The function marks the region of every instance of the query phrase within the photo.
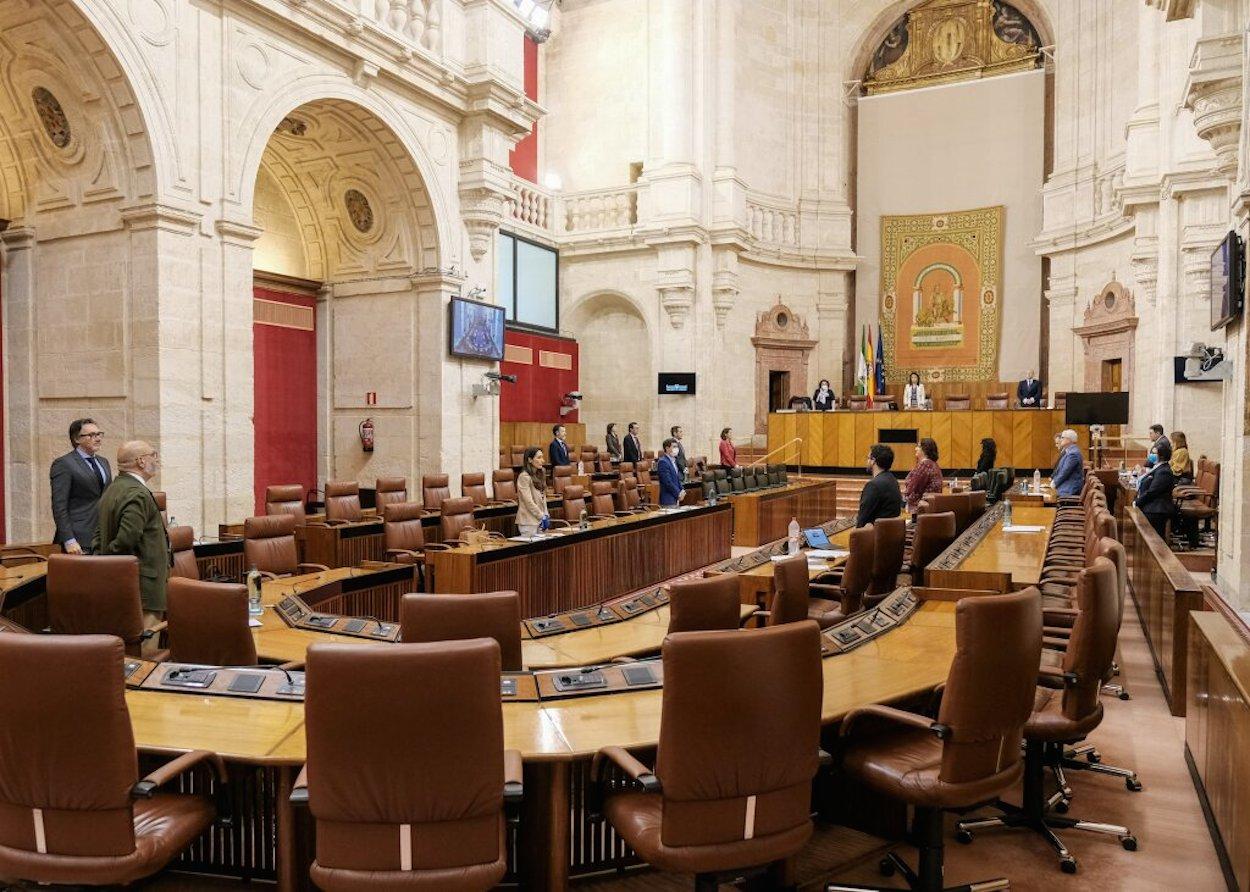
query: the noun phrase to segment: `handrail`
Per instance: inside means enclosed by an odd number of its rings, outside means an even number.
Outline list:
[[[795,437],[763,456],[748,464],[747,467],[754,467],[764,462],[778,452],[785,449],[795,443],[802,444],[804,439],[800,437]],[[797,469],[796,474],[801,477],[801,462],[796,463]]]

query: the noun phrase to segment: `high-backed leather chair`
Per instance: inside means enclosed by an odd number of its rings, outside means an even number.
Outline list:
[[[972,808],[1014,785],[1021,777],[1020,746],[1022,731],[1032,709],[1042,636],[1041,613],[1037,589],[1029,588],[1018,593],[960,600],[956,606],[956,651],[947,678],[936,720],[880,704],[851,710],[841,725],[844,770],[873,792],[914,806],[912,839],[920,851],[919,867],[915,872],[892,851],[882,865],[883,870],[902,872],[912,889],[933,892],[943,889],[943,810]],[[988,884],[983,888],[1007,888]]]
[[[970,519],[970,523],[974,523],[981,518],[985,511],[987,506],[987,492],[984,490],[975,490],[965,494],[968,504]]]
[[[386,505],[408,502],[407,481],[405,477],[377,477],[375,484],[375,508],[378,514],[382,514]]]
[[[729,474],[730,485],[733,492],[741,492],[745,491],[745,481],[743,475],[743,470],[740,466],[730,469]]]
[[[592,481],[591,486],[591,499],[590,510],[592,519],[599,519],[610,518],[616,515],[615,501],[613,497],[613,484],[609,481]]]
[[[449,476],[445,474],[431,474],[422,476],[422,502],[426,511],[439,511],[443,501],[450,498]]]
[[[637,479],[631,474],[622,474],[615,491],[616,506],[617,512],[628,513],[635,513],[641,509],[641,497],[639,493]]]
[[[781,469],[775,464],[768,464],[767,469],[768,481],[770,486],[776,486],[781,485],[782,481]]]
[[[902,571],[905,550],[906,530],[906,520],[901,517],[878,519],[871,524],[875,531],[874,554],[870,584],[864,598],[868,605],[873,606],[886,595],[896,590],[898,576]]]
[[[1052,829],[1078,829],[1117,836],[1126,850],[1136,850],[1137,842],[1127,827],[1084,821],[1049,811],[1043,780],[1046,765],[1062,762],[1064,746],[1081,741],[1101,723],[1104,714],[1099,692],[1113,660],[1119,625],[1119,614],[1116,569],[1108,559],[1100,557],[1082,573],[1078,589],[1078,611],[1061,669],[1042,668],[1037,680],[1044,685],[1033,690],[1033,707],[1023,731],[1026,744],[1024,798],[1022,808],[999,803],[1005,813],[1002,817],[963,820],[957,825],[962,841],[970,841],[972,831],[992,827],[1027,828],[1043,836],[1057,853],[1064,872],[1075,873],[1078,863]]]
[[[244,523],[244,564],[247,569],[255,568],[270,577],[305,572],[326,571],[325,565],[300,563],[294,535],[296,518],[289,513],[247,518]]]
[[[504,752],[498,644],[479,639],[428,644],[401,644],[383,648],[357,645],[315,644],[308,649],[305,710],[307,763],[292,795],[293,802],[307,801],[316,823],[316,851],[309,878],[324,892],[353,892],[368,888],[396,890],[487,890],[498,884],[506,872],[505,799],[511,807],[521,796],[521,764],[519,752]]]
[[[848,409],[855,411],[861,411],[867,409],[867,396],[861,395],[851,395],[848,399]]]
[[[96,556],[53,554],[47,560],[46,597],[50,631],[56,634],[75,635],[114,635],[123,641],[128,654],[138,657],[142,642],[152,635],[144,629],[140,596],[138,558],[131,556]]]
[[[420,590],[426,590],[426,551],[431,550],[441,550],[446,547],[441,543],[426,543],[422,519],[425,513],[420,502],[391,503],[383,508],[385,556],[387,560],[398,563],[415,565],[417,569],[417,580]]]
[[[579,485],[569,485],[563,491],[562,508],[564,519],[570,523],[577,523],[580,519],[582,511],[588,509],[585,488]]]
[[[168,534],[172,556],[172,563],[169,574],[170,578],[177,577],[192,579],[200,579],[200,574],[193,548],[194,532],[192,527],[183,525],[168,528]]]
[[[1054,397],[1054,408],[1057,410],[1061,410],[1066,408],[1066,400],[1067,392],[1057,392]]]
[[[701,475],[701,490],[704,501],[708,501],[717,495],[715,471],[704,471]]]
[[[636,474],[639,484],[643,486],[649,485],[652,481],[651,472],[654,462],[652,458],[646,458],[636,463]]]
[[[302,524],[306,521],[305,498],[305,492],[303,487],[298,484],[266,486],[266,515],[290,514],[296,517],[298,524]]]
[[[944,408],[947,410],[965,410],[971,408],[971,399],[970,394],[950,394],[944,400]]]
[[[618,463],[617,468],[616,468],[620,475],[635,474],[635,463],[633,462],[622,461]]]
[[[485,638],[490,638],[498,642],[502,669],[506,671],[522,670],[521,624],[522,620],[518,594],[513,590],[486,593],[441,595],[437,594],[409,594],[402,597],[400,608],[401,637],[405,643],[429,642]]]
[[[971,518],[971,505],[967,493],[930,493],[924,496],[924,501],[928,503],[927,513],[938,513],[951,512],[955,515],[956,527],[956,535],[962,534],[970,524]]]
[[[985,409],[989,410],[998,409],[1005,409],[1009,408],[1009,394],[1005,392],[987,393],[984,398]]]
[[[553,490],[556,496],[561,496],[567,486],[571,485],[573,476],[575,469],[575,465],[565,465],[555,467],[552,476]]]
[[[728,473],[728,469],[720,468],[714,470],[715,478],[715,483],[718,496],[732,493],[732,485],[729,479]]]
[[[325,512],[327,521],[344,522],[358,522],[363,516],[360,502],[359,485],[353,481],[327,481],[324,492],[325,498]]]
[[[220,756],[200,750],[181,755],[140,779],[122,672],[123,642],[109,635],[56,636],[0,634],[0,798],[0,876],[31,883],[82,886],[129,884],[158,872],[209,827],[217,813],[212,802],[202,796],[159,791],[162,786],[202,763],[214,769],[218,785],[226,785],[226,770]]]
[[[512,445],[510,448],[510,467],[514,470],[523,466],[524,462],[524,453],[527,447],[523,445]]]
[[[497,502],[513,502],[517,501],[516,476],[512,468],[496,470],[492,474],[493,500]]]
[[[956,537],[956,522],[954,512],[918,514],[915,519],[915,530],[910,553],[909,569],[913,584],[920,585],[924,580],[924,568],[952,543]]]
[[[608,796],[602,814],[639,857],[657,869],[696,875],[696,888],[715,889],[722,871],[733,876],[773,868],[779,876],[783,862],[798,852],[811,836],[811,784],[823,758],[819,746],[822,685],[818,631],[812,622],[754,631],[680,632],[666,637],[662,649],[664,680],[659,738],[654,770],[647,767],[622,747],[601,748],[591,765],[591,779],[599,793],[604,764],[610,761],[629,779],[624,790]]]
[[[756,468],[752,466],[748,466],[743,469],[743,474],[744,490],[750,492],[759,489],[759,483],[757,477],[757,472]]]
[[[174,662],[221,666],[251,666],[257,663],[256,647],[249,623],[247,587],[242,584],[224,584],[178,578],[169,580],[167,614],[169,657]]]
[[[809,597],[807,617],[817,622],[824,629],[863,610],[865,595],[872,580],[872,572],[875,565],[875,545],[877,533],[874,524],[851,531],[849,538],[849,555],[840,570],[820,576],[820,583],[809,583],[809,592],[815,591],[820,597]],[[828,579],[833,585],[824,584]]]
[[[462,495],[470,499],[478,506],[486,506],[489,500],[485,480],[485,473],[462,473]]]
[[[473,527],[475,520],[473,511],[475,507],[472,499],[463,497],[444,499],[440,505],[441,519],[441,534],[444,541],[449,543],[458,542],[461,531]]]
[[[806,555],[801,553],[774,563],[774,593],[767,611],[761,611],[767,626],[774,626],[807,620],[810,595],[809,570]]]
[[[670,615],[668,633],[698,631],[730,630],[739,628],[741,615],[738,575],[733,573],[726,573],[704,578],[690,579],[672,583],[668,586]]]
[[[169,519],[167,505],[167,495],[165,491],[153,491],[152,494],[155,501],[165,523],[168,527]]]

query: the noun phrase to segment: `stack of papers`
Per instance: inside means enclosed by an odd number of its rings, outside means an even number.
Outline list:
[[[1004,533],[1011,532],[1021,532],[1032,533],[1043,532],[1045,528],[1043,525],[1004,525],[1002,529]]]
[[[850,550],[834,548],[832,549],[811,549],[806,552],[809,559],[831,559],[848,556]]]

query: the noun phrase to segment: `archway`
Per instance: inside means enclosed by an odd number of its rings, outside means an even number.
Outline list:
[[[415,477],[419,462],[419,362],[442,362],[443,356],[419,356],[413,276],[439,264],[439,242],[428,192],[411,156],[389,127],[369,111],[347,100],[326,98],[301,105],[281,120],[261,155],[253,192],[253,217],[261,232],[253,248],[254,294],[253,320],[255,467],[255,499],[261,505],[266,485],[293,483],[315,490],[319,478],[368,480],[388,475]],[[357,433],[366,416],[373,422],[378,449],[365,453]]]
[[[124,65],[75,5],[7,4],[0,6],[0,219],[8,221],[0,238],[0,285],[8,356],[4,357],[7,418],[0,419],[0,473],[8,472],[0,487],[9,508],[2,526],[15,541],[47,541],[53,530],[47,479],[49,462],[69,449],[65,431],[74,417],[91,416],[111,435],[105,445],[106,456],[120,440],[138,436],[158,441],[160,432],[159,394],[148,384],[159,379],[160,331],[153,323],[159,284],[154,218],[158,185],[149,129]]]
[[[628,297],[614,292],[603,292],[586,297],[575,305],[568,314],[568,326],[579,343],[598,346],[580,352],[580,387],[585,397],[580,407],[580,417],[586,425],[588,440],[601,446],[607,423],[617,422],[617,433],[623,438],[629,421],[640,422],[644,443],[657,443],[668,433],[653,428],[656,385],[656,377],[652,357],[651,334],[642,314]]]

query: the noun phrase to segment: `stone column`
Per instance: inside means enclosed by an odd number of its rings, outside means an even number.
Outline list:
[[[1075,308],[1077,295],[1076,278],[1073,274],[1058,276],[1052,270],[1051,287],[1044,294],[1050,316],[1051,341],[1047,368],[1044,372],[1048,394],[1052,399],[1056,393],[1083,389],[1084,366],[1079,339],[1071,331],[1075,324]]]
[[[816,309],[815,335],[818,342],[816,349],[816,381],[823,377],[829,378],[839,399],[844,397],[841,386],[849,312],[849,297],[848,274],[843,271],[823,271],[819,275]]]
[[[37,501],[47,497],[46,468],[37,467],[38,452],[36,424],[35,361],[35,296],[36,292],[35,231],[26,226],[0,232],[0,243],[3,247],[3,324],[5,367],[5,389],[6,534],[9,542],[27,542],[46,538],[47,531],[37,528]]]

